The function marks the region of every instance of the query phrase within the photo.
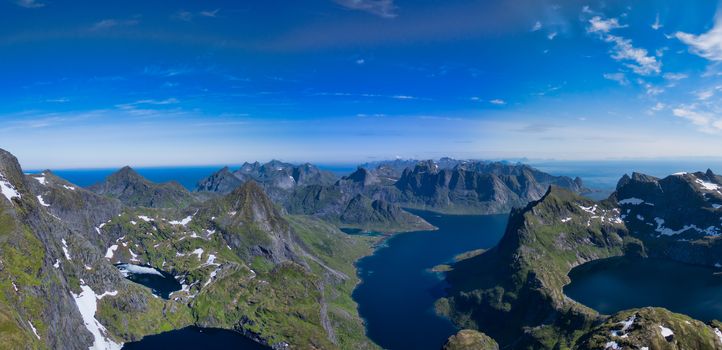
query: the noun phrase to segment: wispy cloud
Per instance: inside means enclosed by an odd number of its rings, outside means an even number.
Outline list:
[[[493,99],[488,102],[494,105],[505,105],[506,103],[506,101],[502,99]]]
[[[654,30],[658,30],[662,28],[663,26],[660,22],[660,17],[658,12],[655,19],[655,21],[651,26],[652,29]]]
[[[619,72],[617,73],[607,73],[603,74],[603,78],[610,80],[615,81],[621,85],[624,86],[629,85],[629,81],[624,73]]]
[[[337,4],[350,9],[362,11],[370,13],[383,18],[393,18],[397,17],[396,11],[397,7],[395,5],[393,0],[334,0]]]
[[[661,70],[661,62],[655,57],[650,55],[646,49],[640,48],[633,46],[631,40],[617,35],[609,34],[612,30],[626,27],[625,25],[621,25],[616,18],[605,19],[599,16],[595,16],[589,20],[588,32],[596,34],[604,41],[612,44],[611,54],[611,58],[621,62],[637,74],[642,75],[660,74]]]
[[[677,32],[673,35],[688,46],[691,52],[712,61],[722,61],[722,15],[719,9],[715,17],[714,27],[707,32],[699,35],[696,35],[683,32]]]
[[[673,110],[673,114],[678,117],[687,120],[697,127],[702,132],[712,134],[717,134],[722,132],[722,118],[713,113],[698,110],[697,105],[691,105],[689,106],[681,106]]]
[[[539,21],[538,21],[532,26],[531,31],[534,32],[541,30],[543,26],[541,22]]]
[[[590,25],[587,29],[588,32],[593,33],[607,33],[614,29],[623,28],[627,25],[621,25],[616,18],[604,19],[599,16],[593,16],[589,21]]]
[[[682,80],[688,78],[688,75],[683,73],[666,73],[663,75],[664,79],[675,81]]]
[[[182,21],[189,22],[193,21],[193,19],[197,17],[214,18],[218,17],[218,13],[220,12],[220,9],[216,9],[212,10],[204,10],[197,12],[193,12],[185,10],[180,10],[171,15],[171,18]]]
[[[115,19],[104,19],[93,24],[90,30],[103,30],[121,26],[133,26],[138,24],[140,22],[136,19],[127,19],[123,20]]]
[[[221,9],[217,9],[213,10],[207,10],[201,11],[200,10],[199,15],[205,17],[210,17],[215,18],[220,10]]]
[[[19,6],[26,8],[40,8],[46,6],[45,4],[35,0],[17,0],[16,3]]]

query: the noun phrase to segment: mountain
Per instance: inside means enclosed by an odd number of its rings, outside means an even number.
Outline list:
[[[396,204],[390,203],[382,199],[373,199],[363,194],[365,177],[350,176],[342,179],[332,186],[322,186],[318,185],[302,187],[292,193],[285,205],[286,210],[290,213],[315,216],[343,227],[356,228],[366,231],[391,232],[426,230],[435,228],[420,217],[404,210]]]
[[[181,185],[175,181],[164,183],[155,183],[148,180],[143,177],[130,167],[127,166],[110,175],[103,181],[87,188],[94,193],[120,200],[124,205],[133,206],[140,206],[154,208],[175,207],[189,204],[193,199],[189,192]]]
[[[233,173],[227,166],[218,171],[198,183],[195,190],[197,192],[208,192],[226,194],[230,193],[235,189],[241,186],[245,179],[240,178]]]
[[[587,262],[614,256],[653,257],[715,267],[722,253],[722,240],[719,234],[720,227],[722,178],[708,171],[693,173],[680,173],[661,179],[641,174],[626,175],[620,180],[616,191],[607,200],[595,202],[553,185],[540,200],[532,202],[524,208],[512,211],[505,234],[497,246],[481,254],[456,263],[446,275],[450,285],[449,296],[436,302],[438,311],[449,316],[458,325],[483,331],[502,344],[547,348],[567,347],[584,349],[598,348],[601,339],[625,344],[634,340],[605,337],[596,327],[601,323],[611,326],[614,320],[625,317],[634,312],[640,312],[651,318],[663,316],[666,325],[675,324],[676,335],[673,347],[665,341],[665,348],[722,348],[722,338],[711,337],[713,328],[696,321],[689,327],[679,325],[678,321],[690,318],[663,310],[623,311],[612,317],[602,315],[564,296],[562,287],[570,281],[567,275],[572,268]],[[650,346],[638,341],[659,334],[658,323],[639,323],[634,327],[636,346]],[[682,329],[695,327],[705,331],[703,339],[683,335]],[[504,326],[493,320],[505,319]]]
[[[88,348],[119,349],[124,342],[135,341],[145,336],[192,325],[235,330],[273,348],[358,349],[377,349],[368,339],[350,294],[358,281],[353,261],[370,253],[375,239],[347,235],[325,222],[309,216],[290,216],[272,202],[259,185],[251,180],[226,195],[199,202],[153,208],[160,198],[172,198],[127,169],[106,181],[97,194],[67,182],[48,171],[24,176],[15,158],[7,152],[0,151],[0,348]],[[115,265],[119,263],[144,272],[162,270],[172,275],[183,287],[166,299],[158,298],[151,289],[126,279]]]
[[[531,201],[539,199],[550,185],[565,187],[575,192],[583,191],[581,180],[549,175],[526,165],[518,164],[471,162],[460,162],[452,169],[444,168],[437,163],[429,160],[417,164],[413,169],[406,168],[394,186],[399,192],[396,196],[392,193],[387,199],[412,207],[450,213],[467,213],[486,214],[506,212],[514,207],[520,207]],[[451,163],[447,158],[446,163]]]
[[[225,194],[229,193],[246,181],[253,180],[257,182],[274,198],[284,196],[296,187],[314,185],[329,185],[334,183],[337,178],[333,173],[323,170],[309,163],[298,165],[273,160],[264,164],[258,162],[250,163],[244,163],[239,169],[232,171],[227,167],[198,182],[195,192],[209,192]]]

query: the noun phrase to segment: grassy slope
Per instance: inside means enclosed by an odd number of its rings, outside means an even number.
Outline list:
[[[577,329],[588,329],[598,318],[596,312],[564,297],[562,287],[569,282],[567,274],[573,267],[588,261],[623,254],[626,245],[635,243],[631,237],[626,236],[622,225],[610,221],[616,214],[611,207],[599,206],[595,214],[584,211],[580,206],[590,207],[595,204],[566,190],[555,189],[538,202],[531,203],[527,208],[512,213],[507,231],[498,246],[480,255],[458,262],[447,276],[453,287],[449,298],[440,300],[436,305],[439,311],[450,316],[454,322],[464,327],[477,328],[506,344],[521,336],[523,328],[545,324],[549,326],[531,330],[537,346],[551,348],[568,346],[583,333]],[[507,321],[503,326],[491,321],[502,318]],[[573,217],[571,221],[561,222],[560,218]],[[563,332],[571,328],[573,332]]]

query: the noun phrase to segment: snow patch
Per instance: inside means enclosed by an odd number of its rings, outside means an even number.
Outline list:
[[[118,293],[118,291],[117,290],[110,292],[111,291],[107,291],[100,295],[97,295],[97,298],[100,299],[101,299],[106,296],[116,296]]]
[[[193,255],[197,255],[198,259],[200,260],[202,255],[204,251],[202,248],[198,248],[196,249],[189,254]]]
[[[611,349],[616,350],[620,349],[619,345],[614,341],[610,341],[605,344],[605,348],[603,349]]]
[[[110,259],[112,259],[114,255],[114,250],[115,252],[118,248],[118,245],[114,245],[116,244],[112,245],[107,249],[105,256],[105,258]]]
[[[94,344],[88,349],[93,350],[121,350],[122,344],[115,343],[115,342],[107,336],[107,329],[94,317],[97,310],[97,301],[98,297],[92,289],[92,288],[86,285],[80,285],[81,293],[77,294],[71,293],[80,312],[86,327],[94,337]]]
[[[695,180],[695,182],[702,186],[703,189],[710,191],[719,191],[720,187],[720,185],[706,181],[703,180],[699,178]]]
[[[673,331],[670,329],[661,325],[659,325],[661,332],[662,336],[665,338],[669,337],[674,335]]]
[[[625,204],[634,205],[638,205],[644,203],[644,200],[637,198],[631,197],[633,198],[629,198],[621,200],[619,202],[620,205],[627,205]]]
[[[59,259],[56,259],[56,261],[53,265],[53,267],[57,269],[58,268],[60,267],[60,263]]]
[[[61,186],[64,187],[64,188],[69,190],[74,191],[76,190],[76,187],[72,186],[64,185]]]
[[[67,243],[65,239],[63,238],[61,241],[63,246],[62,248],[66,259],[70,261],[72,259],[69,253]]]
[[[714,331],[715,334],[720,342],[722,343],[722,331],[719,330],[719,328],[715,328]]]
[[[581,206],[583,205],[578,205],[580,209],[581,209],[586,212],[591,214],[595,214],[597,207],[596,203],[595,205],[589,207]]]
[[[562,218],[561,221],[563,223],[567,223],[565,222],[571,221],[572,218],[570,217],[565,217],[567,218]]]
[[[14,198],[21,198],[21,196],[17,191],[13,185],[8,181],[6,179],[3,175],[4,174],[0,174],[0,189],[3,195],[10,201]]]
[[[193,216],[191,215],[179,221],[174,220],[169,222],[170,224],[175,225],[179,225],[186,226],[191,221]]]
[[[127,277],[131,274],[151,274],[161,276],[163,276],[159,271],[154,268],[150,267],[130,264],[120,264],[116,266],[124,276]]]
[[[36,337],[38,339],[40,339],[40,337],[38,333],[36,328],[34,326],[29,320],[28,323],[33,333]]]
[[[38,195],[37,198],[39,202],[42,206],[49,207],[50,205],[45,202],[44,201],[43,197],[40,195]]]
[[[141,215],[139,216],[138,217],[138,218],[146,222],[150,222],[154,220],[146,216]]]
[[[36,177],[32,177],[36,180],[42,185],[46,185],[46,180],[45,176],[38,176]]]

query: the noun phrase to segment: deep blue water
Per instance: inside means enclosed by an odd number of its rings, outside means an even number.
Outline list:
[[[128,343],[124,344],[122,350],[149,350],[166,349],[181,350],[185,349],[194,350],[224,350],[228,349],[249,350],[266,350],[267,348],[247,338],[236,332],[227,330],[192,327],[187,327],[182,329],[145,337],[141,341]]]
[[[438,227],[438,231],[423,231],[399,234],[390,238],[370,256],[361,259],[357,264],[362,282],[352,294],[359,305],[359,312],[367,324],[367,333],[370,338],[385,349],[399,350],[404,349],[440,349],[448,337],[458,330],[449,320],[437,316],[433,309],[433,302],[444,295],[445,283],[439,274],[428,271],[434,266],[452,261],[455,255],[474,249],[492,247],[501,239],[507,222],[507,215],[472,216],[453,216],[417,211],[412,211]]]
[[[572,270],[569,275],[572,281],[564,290],[565,294],[577,301],[605,314],[610,314],[626,309],[649,306],[663,307],[675,312],[682,313],[704,321],[715,319],[722,319],[722,275],[717,274],[721,269],[686,264],[659,259],[611,258],[582,265]]]

